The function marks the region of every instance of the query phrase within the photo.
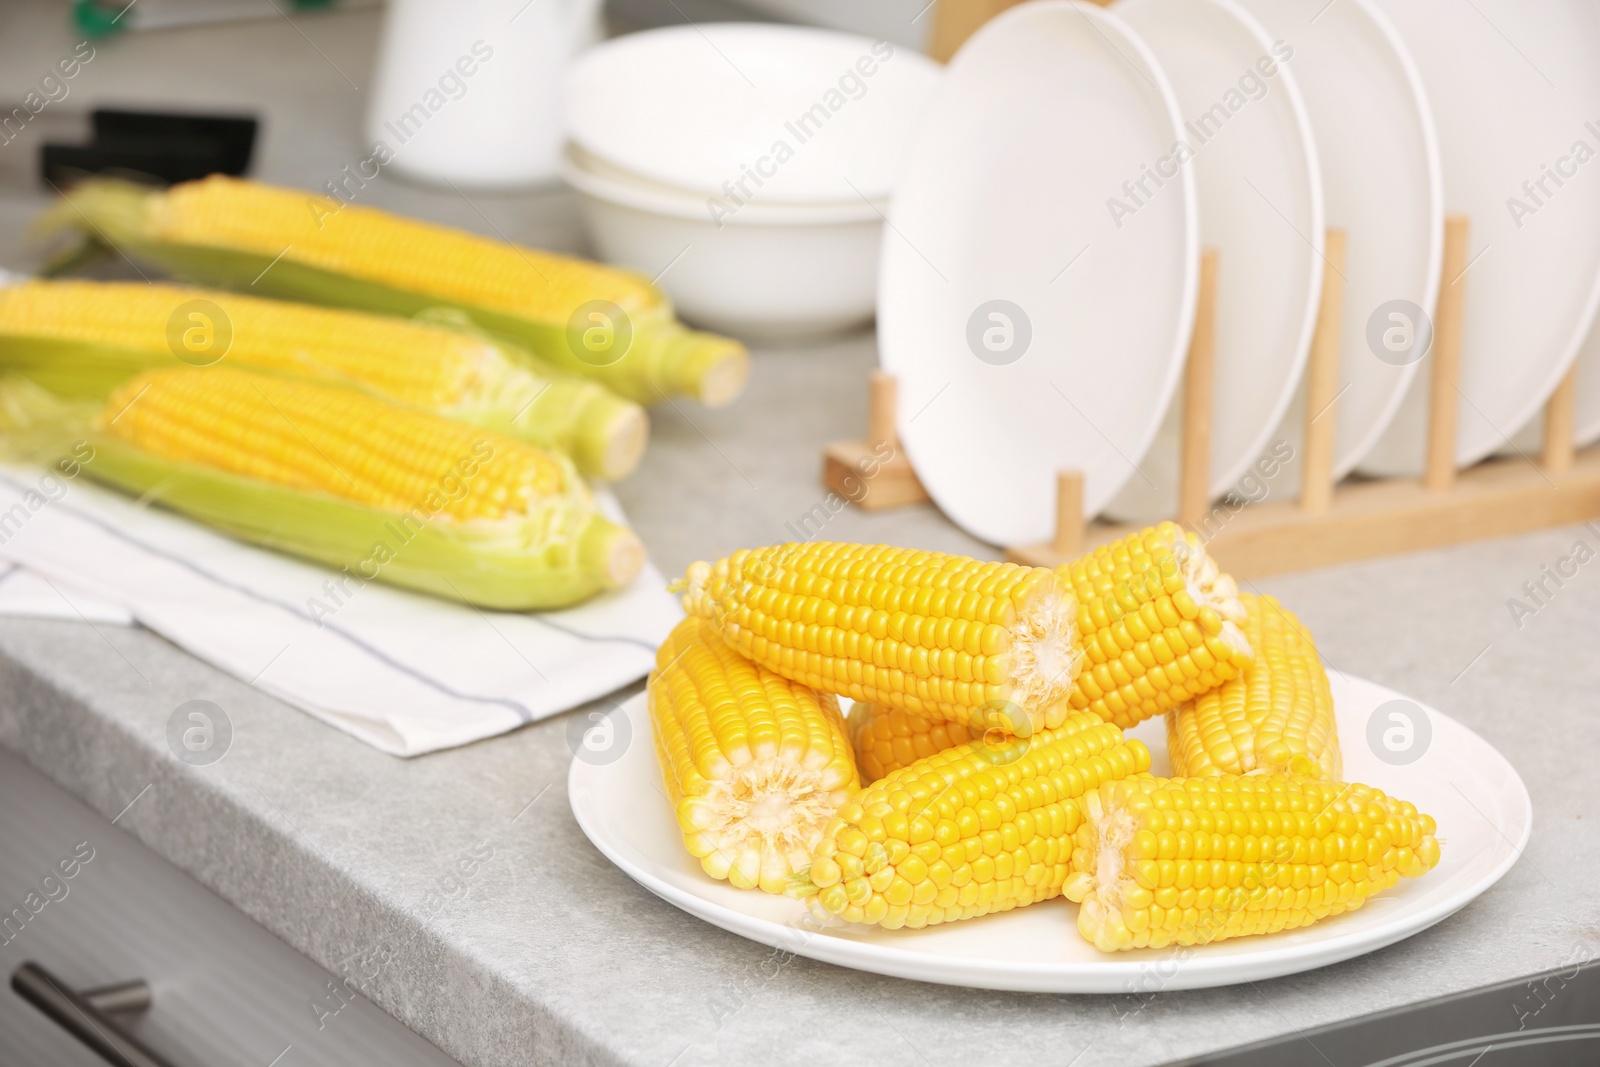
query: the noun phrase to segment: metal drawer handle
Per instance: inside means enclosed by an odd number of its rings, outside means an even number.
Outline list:
[[[143,1011],[151,1005],[151,992],[147,983],[139,979],[79,992],[72,989],[38,964],[28,961],[18,966],[10,981],[13,989],[82,1043],[115,1067],[174,1067],[171,1063],[125,1032],[109,1013]]]

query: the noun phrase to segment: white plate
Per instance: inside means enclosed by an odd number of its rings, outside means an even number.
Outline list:
[[[849,202],[887,197],[920,115],[939,79],[940,66],[906,47],[828,30],[760,23],[722,23],[674,27],[624,35],[592,49],[577,61],[564,86],[567,135],[584,149],[611,164],[661,183],[736,202]]]
[[[1418,366],[1380,346],[1394,300],[1432,310],[1438,293],[1444,212],[1441,166],[1431,110],[1418,71],[1397,31],[1372,0],[1239,0],[1275,38],[1294,50],[1290,65],[1302,93],[1315,133],[1322,170],[1327,225],[1347,234],[1337,416],[1332,473],[1335,481],[1350,473],[1375,444],[1395,416]],[[1274,437],[1299,447],[1304,438],[1304,384]],[[1293,462],[1271,489],[1288,497],[1298,492],[1301,465]],[[1376,349],[1369,337],[1369,324],[1377,321],[1380,341]]]
[[[1095,514],[1133,474],[1171,398],[1191,330],[1198,257],[1192,174],[1183,167],[1133,216],[1113,217],[1109,199],[1173,150],[1179,115],[1164,76],[1144,45],[1121,20],[1088,3],[1040,2],[1016,7],[986,24],[953,59],[909,155],[885,230],[878,307],[880,359],[899,380],[898,432],[925,488],[950,518],[982,541],[1014,545],[1045,540],[1053,534],[1056,472],[1069,468],[1084,472],[1086,512]]]
[[[1600,318],[1597,318],[1579,352],[1576,362],[1577,372],[1574,426],[1574,441],[1577,447],[1583,448],[1600,440]],[[1498,451],[1505,456],[1533,456],[1542,446],[1544,427],[1544,412],[1542,408],[1513,438],[1512,445]]]
[[[802,903],[710,879],[684,849],[674,813],[664,794],[643,693],[621,706],[628,725],[619,757],[607,765],[574,760],[569,775],[569,798],[577,821],[598,849],[636,881],[665,900],[723,929],[797,954],[865,971],[936,983],[1033,992],[1121,993],[1159,967],[1164,989],[1196,988],[1251,981],[1317,968],[1386,946],[1440,922],[1490,887],[1511,867],[1529,840],[1533,816],[1526,788],[1511,765],[1481,737],[1446,716],[1366,680],[1334,675],[1332,681],[1347,776],[1411,801],[1438,821],[1441,863],[1424,878],[1404,881],[1357,911],[1291,933],[1226,941],[1175,954],[1169,950],[1139,950],[1111,955],[1100,954],[1075,930],[1076,906],[1060,898],[1011,912],[915,931],[849,926],[817,927]],[[1380,707],[1394,700],[1413,721],[1412,744],[1421,748],[1424,724],[1431,735],[1417,760],[1402,767],[1380,760],[1367,743],[1369,719],[1380,718],[1380,729],[1398,727]],[[1151,747],[1156,774],[1169,772],[1159,718],[1133,732]]]
[[[1506,443],[1506,437],[1531,419],[1570,365],[1590,328],[1600,295],[1600,159],[1576,167],[1569,156],[1578,141],[1600,153],[1600,64],[1594,63],[1594,44],[1600,40],[1600,6],[1589,0],[1476,0],[1465,7],[1456,0],[1382,0],[1381,7],[1397,25],[1423,76],[1438,129],[1447,211],[1471,217],[1456,459],[1461,466],[1475,462]],[[1419,375],[1391,426],[1359,467],[1375,475],[1414,475],[1422,471],[1427,391]],[[1521,186],[1542,176],[1546,165],[1577,171],[1558,188],[1546,178],[1547,196],[1534,206]],[[1512,218],[1512,197],[1537,208],[1534,213]]]
[[[1273,54],[1274,42],[1254,19],[1229,0],[1122,0],[1112,9],[1142,35],[1169,77],[1186,125],[1181,136],[1193,154],[1202,245],[1219,250],[1210,490],[1214,497],[1229,491],[1268,447],[1299,383],[1315,323],[1323,269],[1324,220],[1320,170],[1310,123],[1290,66]],[[1151,447],[1139,463],[1140,477],[1131,479],[1106,510],[1118,519],[1147,521],[1171,516],[1176,511],[1181,429],[1180,404],[1173,402]]]

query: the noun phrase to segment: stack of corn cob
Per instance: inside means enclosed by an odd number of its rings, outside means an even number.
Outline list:
[[[1077,902],[1079,932],[1101,951],[1192,944],[1294,928],[1359,907],[1370,895],[1431,869],[1440,858],[1432,819],[1368,786],[1343,784],[1330,688],[1314,647],[1298,621],[1271,598],[1241,594],[1192,535],[1167,522],[1052,571],[886,547],[820,543],[774,546],[691,566],[680,584],[688,617],[661,648],[647,689],[660,762],[688,849],[710,875],[743,887],[803,897],[818,917],[910,929],[1003,911],[1062,896]],[[1149,752],[1122,729],[1164,713],[1175,778],[1152,778]],[[838,695],[856,701],[847,720],[839,714]]]
[[[151,284],[39,280],[0,289],[0,364],[10,422],[54,418],[62,438],[87,437],[95,451],[88,473],[253,541],[443,596],[505,609],[558,608],[631,581],[644,561],[638,539],[600,515],[581,475],[605,481],[624,477],[638,465],[649,429],[642,403],[682,394],[715,405],[729,402],[744,384],[749,360],[738,343],[685,329],[654,286],[623,272],[288,190],[218,176],[159,192],[119,181],[92,180],[72,189],[46,221],[211,290]],[[246,288],[278,300],[221,291]]]

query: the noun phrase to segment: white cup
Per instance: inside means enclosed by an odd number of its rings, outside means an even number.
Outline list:
[[[482,187],[520,186],[555,180],[562,141],[560,89],[571,58],[600,39],[599,0],[388,0],[366,126],[371,148],[385,168],[424,181]]]

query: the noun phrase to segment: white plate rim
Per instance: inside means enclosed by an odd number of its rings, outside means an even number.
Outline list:
[[[789,202],[778,203],[748,202],[723,220],[716,219],[707,208],[709,198],[698,197],[694,193],[652,183],[647,179],[627,180],[607,174],[589,161],[580,146],[569,143],[558,158],[557,167],[560,178],[580,194],[639,211],[718,226],[763,225],[796,226],[882,222],[883,212],[881,204],[869,201],[829,203]]]
[[[968,957],[953,958],[833,937],[824,931],[802,932],[796,927],[740,912],[672,885],[626,857],[587,817],[591,765],[574,758],[568,772],[568,800],[577,823],[595,847],[623,872],[661,899],[711,924],[770,947],[857,970],[937,984],[1008,991],[1052,993],[1121,993],[1151,971],[1151,961],[1108,958],[1089,965],[985,960]],[[1275,947],[1265,938],[1259,951],[1208,958],[1202,949],[1187,956],[1173,978],[1162,983],[1163,990],[1209,988],[1300,973],[1367,954],[1422,932],[1455,913],[1496,884],[1520,859],[1531,837],[1533,818],[1531,796],[1514,766],[1478,733],[1433,707],[1415,701],[1434,724],[1445,720],[1500,761],[1515,788],[1521,831],[1491,872],[1418,910],[1359,930],[1343,938]],[[647,693],[639,693],[621,706],[634,721],[648,726]],[[1346,674],[1347,682],[1368,687],[1393,699],[1409,699],[1380,684]],[[1084,967],[1093,967],[1091,980],[1073,980]],[[964,972],[960,978],[944,972],[951,968]]]
[[[1346,15],[1351,8],[1360,16],[1354,21],[1370,28],[1384,44],[1384,57],[1393,63],[1402,75],[1421,135],[1420,143],[1426,176],[1430,222],[1420,306],[1431,309],[1436,305],[1441,282],[1445,209],[1441,156],[1431,103],[1415,61],[1400,32],[1374,0],[1348,0]],[[1400,411],[1423,361],[1419,360],[1399,368],[1391,391],[1364,434],[1334,456],[1331,476],[1335,483],[1353,472],[1376,445]],[[1354,353],[1360,358],[1360,336],[1349,332],[1341,340],[1341,363]],[[1293,420],[1292,410],[1285,419]]]
[[[1557,361],[1537,391],[1529,389],[1529,399],[1504,423],[1514,428],[1508,437],[1463,447],[1461,437],[1463,430],[1458,419],[1455,464],[1459,470],[1472,466],[1509,444],[1519,430],[1538,416],[1567,373],[1577,361],[1591,331],[1600,327],[1600,270],[1597,270],[1578,317],[1577,327],[1564,344],[1564,355]],[[1422,461],[1419,455],[1412,464],[1380,465],[1369,467],[1358,464],[1357,469],[1377,477],[1396,477],[1419,476],[1422,470]],[[1408,57],[1414,57],[1405,33],[1389,19],[1396,33],[1406,45]],[[1413,379],[1413,387],[1405,396],[1421,388]],[[1432,95],[1424,90],[1430,105],[1430,118]],[[1600,437],[1600,421],[1593,428]],[[1373,441],[1372,450],[1381,442],[1380,438]],[[1420,64],[1414,64],[1421,78]],[[1489,430],[1499,436],[1493,425]]]
[[[1228,494],[1262,456],[1295,399],[1305,371],[1318,322],[1326,263],[1326,216],[1321,161],[1315,133],[1294,73],[1287,64],[1280,66],[1281,83],[1301,142],[1310,196],[1311,215],[1309,236],[1302,235],[1311,246],[1311,271],[1297,337],[1293,347],[1284,386],[1264,417],[1250,448],[1242,449],[1238,460],[1217,472],[1215,450],[1212,451],[1213,475],[1208,497],[1213,500]],[[1264,54],[1270,54],[1273,41],[1257,18],[1233,0],[1205,0],[1209,5],[1225,13],[1250,35]],[[1119,0],[1111,11],[1158,0]],[[1212,424],[1225,420],[1219,417],[1213,400]],[[1141,521],[1134,507],[1127,517],[1129,521]],[[1108,513],[1120,516],[1120,509],[1107,509]],[[1142,463],[1148,448],[1140,453],[1138,462]],[[1174,396],[1168,402],[1169,406],[1180,402]]]
[[[1178,172],[1183,208],[1183,276],[1177,289],[1178,313],[1158,397],[1138,434],[1132,435],[1132,445],[1109,472],[1092,481],[1085,470],[1084,512],[1093,517],[1137,472],[1137,464],[1160,431],[1163,413],[1172,405],[1184,369],[1195,323],[1199,278],[1200,240],[1195,180],[1191,168],[1180,167]],[[1109,10],[1084,0],[1036,0],[1009,9],[989,20],[966,44],[1010,29],[1012,24],[1065,11],[1074,12],[1103,35],[1109,28],[1131,49],[1160,99],[1167,117],[1163,137],[1175,140],[1181,136],[1182,117],[1169,80],[1143,38]],[[880,266],[878,316],[879,366],[888,373],[895,373],[884,339],[887,300],[893,299],[892,286],[886,284],[887,270]],[[902,445],[914,466],[925,470],[927,465],[918,463],[915,435],[906,433],[903,409],[895,413]],[[886,220],[880,264],[889,264],[897,236],[893,206]],[[933,501],[958,525],[966,528],[939,499],[942,489],[935,480],[924,485]],[[938,101],[937,93],[922,117],[924,129],[935,124],[934,106]],[[949,63],[952,67],[960,56],[959,52]],[[916,151],[915,142],[907,157]]]
[[[1441,285],[1445,211],[1442,161],[1432,105],[1414,57],[1399,30],[1374,0],[1350,0],[1351,4],[1376,26],[1402,69],[1420,120],[1428,171],[1429,196],[1433,219],[1422,303],[1423,308],[1436,308]],[[1334,481],[1340,480],[1359,468],[1361,462],[1376,446],[1398,414],[1421,368],[1422,359],[1406,366],[1402,375],[1403,384],[1397,388],[1367,434],[1343,456],[1336,455],[1332,475]]]

